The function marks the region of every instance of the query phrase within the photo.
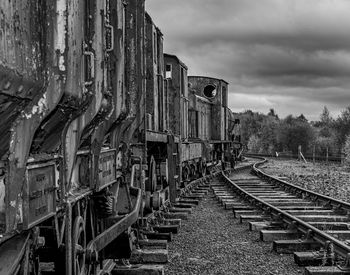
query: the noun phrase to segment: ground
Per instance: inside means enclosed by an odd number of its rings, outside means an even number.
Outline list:
[[[165,274],[212,274],[220,274],[224,275],[228,274],[263,275],[287,275],[302,274],[302,269],[294,264],[293,256],[287,255],[279,255],[272,251],[272,243],[265,243],[259,240],[259,236],[258,232],[249,232],[247,224],[240,224],[238,219],[234,219],[232,211],[224,209],[211,194],[200,202],[200,205],[195,208],[187,221],[184,221],[179,233],[169,245],[169,253],[170,263],[166,265]]]

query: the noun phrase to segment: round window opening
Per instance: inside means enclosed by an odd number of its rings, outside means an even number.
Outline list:
[[[216,87],[212,85],[209,85],[205,86],[205,87],[203,91],[204,95],[209,98],[214,98],[216,96],[217,92]]]

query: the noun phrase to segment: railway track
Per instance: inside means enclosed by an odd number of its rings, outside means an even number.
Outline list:
[[[174,204],[167,201],[161,206],[159,210],[151,213],[141,218],[141,226],[139,231],[140,235],[138,241],[138,249],[133,250],[129,260],[116,263],[113,269],[112,275],[135,275],[154,274],[159,275],[164,274],[164,264],[168,263],[168,242],[172,241],[175,234],[179,233],[183,220],[187,220],[188,216],[199,203],[202,198],[207,195],[210,188],[209,181],[221,174],[221,166],[213,166],[210,170],[210,174],[191,181],[184,187],[179,190],[179,196]]]
[[[304,189],[275,177],[269,176],[257,168],[264,160],[249,159],[247,164],[237,168],[235,172],[230,174],[223,174],[211,183],[212,190],[225,209],[232,209],[235,218],[239,218],[241,223],[245,222],[249,224],[249,229],[260,231],[260,240],[272,242],[272,249],[278,253],[293,254],[296,263],[301,266],[305,266],[305,274],[350,274],[350,204],[322,195]]]

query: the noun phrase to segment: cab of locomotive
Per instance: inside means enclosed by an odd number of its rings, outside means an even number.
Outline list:
[[[230,135],[228,129],[229,125],[229,121],[228,119],[230,111],[227,104],[228,100],[228,83],[224,80],[211,77],[199,76],[189,76],[188,80],[190,88],[190,93],[193,103],[191,108],[190,131],[197,134],[200,139],[206,141],[209,153],[208,154],[208,162],[212,165],[225,161],[225,154],[230,151],[231,145]]]

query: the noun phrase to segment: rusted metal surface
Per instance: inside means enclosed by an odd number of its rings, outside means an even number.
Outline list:
[[[65,1],[49,1],[41,2],[42,6],[37,5],[36,1],[6,1],[0,3],[0,20],[2,25],[0,39],[2,46],[0,52],[0,80],[2,84],[0,98],[2,126],[1,145],[1,157],[8,153],[5,179],[6,191],[5,203],[7,208],[6,215],[6,231],[9,232],[16,229],[18,223],[22,223],[22,217],[15,214],[22,206],[22,193],[25,177],[26,164],[34,134],[37,128],[44,119],[54,108],[58,103],[63,93],[62,87],[65,81],[65,72],[60,63],[64,59],[65,51],[65,44],[59,31],[65,29]]]
[[[33,165],[28,168],[27,177],[27,185],[24,190],[23,207],[23,212],[25,213],[23,223],[23,228],[26,229],[30,228],[44,220],[56,214],[56,198],[55,193],[56,189],[55,168],[56,170],[55,163],[47,163],[39,165]]]
[[[186,65],[179,60],[176,56],[168,54],[164,54],[164,62],[165,66],[171,68],[171,73],[166,80],[167,100],[167,115],[169,119],[168,126],[172,133],[177,135],[181,135],[181,138],[186,140],[188,136],[188,132],[187,128],[188,122],[188,105],[189,107],[188,98],[187,71]],[[167,73],[164,74],[167,76]]]
[[[87,92],[91,92],[91,100],[84,113],[72,121],[67,127],[64,138],[62,141],[64,149],[64,167],[66,172],[65,177],[65,182],[70,186],[77,153],[79,148],[82,143],[82,138],[86,137],[92,129],[100,124],[106,116],[110,114],[113,109],[111,100],[108,100],[109,94],[105,85],[106,66],[104,62],[105,56],[106,43],[104,38],[106,14],[106,7],[104,1],[93,2],[88,1],[84,4],[88,6],[81,10],[89,13],[87,14],[82,14],[84,20],[82,25],[88,29],[84,33],[88,32],[87,38],[79,36],[83,39],[82,58],[87,57],[83,60],[87,63],[83,69],[88,70],[88,74],[84,77],[82,82],[77,82],[73,75],[70,83],[68,76],[68,89],[70,84],[75,85],[83,83],[83,87],[72,87],[72,89],[78,92],[80,96],[84,96]],[[90,39],[87,43],[85,39]],[[76,8],[71,10],[80,10]],[[88,23],[85,23],[87,19]]]
[[[189,141],[189,107],[203,114],[208,130],[212,110],[209,104],[194,102],[197,106],[191,106],[188,89],[187,68],[176,56],[163,55],[163,35],[146,13],[144,0],[71,0],[25,0],[21,1],[5,1],[0,4],[0,132],[0,243],[4,243],[17,232],[26,229],[34,230],[45,221],[43,234],[58,241],[49,248],[58,253],[61,263],[55,266],[57,273],[74,274],[76,267],[71,264],[77,257],[77,234],[88,234],[90,256],[106,247],[138,219],[141,205],[141,197],[145,195],[145,171],[153,156],[154,171],[152,175],[159,190],[153,190],[153,208],[159,208],[169,197],[169,189],[174,202],[181,177],[182,162],[186,162],[193,177],[207,147],[201,140]],[[164,58],[172,67],[171,79],[165,69]],[[208,140],[212,138],[208,132],[196,133],[196,138],[206,136]],[[218,110],[220,118],[225,115],[224,102]],[[85,241],[81,240],[79,245],[86,249]],[[226,126],[224,122],[219,127],[221,132]],[[141,189],[130,188],[130,182]],[[201,111],[195,109],[202,104]],[[27,248],[26,255],[31,253]]]
[[[190,95],[191,109],[195,112],[196,112],[198,119],[192,123],[198,123],[196,124],[198,125],[190,123],[189,127],[192,128],[190,129],[197,128],[198,129],[198,133],[197,137],[201,139],[202,140],[211,140],[212,134],[211,135],[212,129],[212,106],[213,104],[207,99],[201,96],[196,95],[192,89],[191,88]]]
[[[202,157],[202,143],[184,143],[182,144],[181,145],[181,161],[187,161],[197,159]]]
[[[130,126],[125,131],[124,136],[126,140],[139,142],[143,138],[139,135],[144,128],[145,106],[145,84],[144,79],[145,75],[144,66],[145,62],[144,45],[144,39],[145,35],[144,30],[144,19],[145,17],[144,0],[128,0],[126,8],[126,32],[125,49],[126,47],[125,55],[126,59],[125,66],[126,86],[126,90],[129,96],[127,102],[129,109],[128,119],[130,122]]]
[[[227,105],[228,87],[228,83],[221,79],[212,78],[208,77],[194,76],[189,76],[188,79],[192,92],[199,98],[204,98],[208,100],[211,104],[210,125],[210,130],[205,131],[205,135],[210,133],[210,140],[227,140],[228,138],[227,128],[228,128],[227,114],[228,110]],[[209,117],[206,115],[204,115],[203,122],[205,126],[209,123],[205,120]],[[202,102],[205,100],[201,100]]]
[[[100,155],[99,159],[98,178],[98,189],[101,190],[115,182],[116,178],[116,150],[107,150],[109,151],[101,152]]]

